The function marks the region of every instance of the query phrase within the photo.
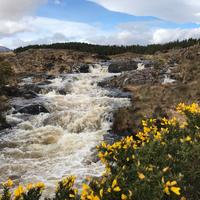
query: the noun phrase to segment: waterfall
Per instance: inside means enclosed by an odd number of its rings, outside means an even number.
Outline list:
[[[77,176],[77,182],[80,184],[84,177],[89,176],[100,176],[104,170],[104,166],[99,162],[93,161],[92,156],[94,149],[103,139],[103,137],[111,127],[112,123],[112,112],[118,108],[128,106],[130,102],[128,98],[118,98],[109,96],[110,91],[98,86],[98,82],[115,75],[108,73],[108,65],[104,64],[94,64],[90,66],[90,73],[63,74],[56,78],[51,80],[51,84],[45,86],[46,89],[44,93],[39,95],[34,101],[38,101],[43,103],[50,113],[42,113],[35,115],[28,116],[20,113],[10,114],[6,115],[8,120],[17,122],[16,126],[9,130],[7,134],[0,134],[0,181],[6,180],[9,177],[15,179],[24,184],[30,182],[43,181],[50,191],[55,184],[55,181],[60,180],[61,178],[72,174]],[[27,102],[21,98],[14,100],[24,105]],[[58,92],[65,89],[66,95],[62,95]],[[25,81],[31,82],[30,78]]]

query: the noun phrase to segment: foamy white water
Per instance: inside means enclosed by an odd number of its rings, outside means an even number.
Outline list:
[[[86,74],[65,74],[53,80],[51,84],[45,87],[51,88],[50,92],[46,94],[40,94],[40,97],[33,101],[42,101],[50,113],[40,113],[39,115],[26,117],[22,114],[17,113],[8,115],[7,119],[11,122],[19,123],[9,133],[0,135],[0,181],[6,180],[8,177],[12,177],[18,181],[24,184],[31,182],[41,181],[45,182],[49,189],[55,186],[55,182],[63,177],[73,174],[78,177],[78,182],[81,182],[85,176],[100,176],[104,170],[104,166],[99,162],[93,162],[92,157],[93,149],[103,140],[103,136],[110,129],[112,122],[112,113],[115,109],[129,105],[129,99],[109,97],[109,91],[97,86],[97,82],[114,75],[108,73],[106,65],[97,64],[90,67],[90,73]],[[61,89],[67,91],[67,95],[61,95],[57,92]],[[22,99],[17,100],[22,102]]]

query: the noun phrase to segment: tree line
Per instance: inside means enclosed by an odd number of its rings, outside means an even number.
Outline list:
[[[159,51],[166,51],[175,48],[184,48],[192,46],[200,43],[200,39],[191,39],[193,38],[185,40],[179,41],[179,40],[162,44],[152,44],[144,46],[140,45],[121,46],[113,45],[100,45],[84,43],[77,42],[59,43],[48,44],[36,45],[31,45],[23,47],[20,47],[14,50],[15,53],[19,53],[30,49],[65,49],[78,51],[92,53],[102,55],[113,55],[122,53],[131,52],[139,54],[154,54]]]

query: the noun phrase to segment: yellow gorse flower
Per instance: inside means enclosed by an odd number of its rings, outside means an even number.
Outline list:
[[[26,187],[27,190],[30,190],[34,188],[34,185],[31,183],[29,183]]]
[[[172,194],[170,192],[170,191],[174,193],[179,196],[180,194],[180,189],[181,191],[180,187],[177,187],[177,182],[175,181],[169,182],[171,181],[167,181],[164,185],[164,191],[163,189],[164,193],[166,193],[168,195]]]
[[[182,138],[181,137],[180,142],[183,143],[188,142],[192,142],[192,138],[190,136],[186,136],[188,137]]]
[[[122,189],[118,186],[117,186],[112,190],[116,192],[122,191],[120,190]]]
[[[113,190],[113,191],[117,192],[121,191],[121,188],[118,186],[117,179],[114,179],[112,183],[112,186],[111,186]]]
[[[21,195],[25,192],[23,186],[21,185],[19,185],[18,188],[15,189],[14,193],[15,199],[21,197]]]
[[[200,108],[198,104],[196,103],[194,103],[190,105],[185,105],[184,103],[180,103],[177,107],[177,111],[181,113],[188,112],[193,113],[191,114],[196,114],[200,113]]]
[[[138,172],[138,176],[140,180],[141,180],[145,179],[145,175],[142,173]]]
[[[41,189],[44,189],[45,188],[45,184],[41,182],[39,182],[35,184],[34,187]]]
[[[121,195],[121,200],[127,200],[129,198],[124,194]]]
[[[13,185],[13,181],[10,179],[8,179],[7,182],[4,182],[3,185],[5,187],[11,188]]]

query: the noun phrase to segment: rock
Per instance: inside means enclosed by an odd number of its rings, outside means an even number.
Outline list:
[[[89,73],[89,65],[85,64],[82,64],[79,69],[80,73]]]
[[[24,93],[23,92],[23,97],[26,99],[30,99],[38,97],[38,96],[35,92],[31,91],[29,91]]]
[[[67,94],[67,90],[66,92],[65,88],[61,88],[63,89],[59,89],[58,92],[60,95],[66,95]]]
[[[44,66],[45,67],[49,69],[50,69],[54,67],[54,64],[52,63],[45,63]]]
[[[19,110],[14,111],[14,114],[18,112],[21,113],[29,114],[33,115],[37,115],[41,113],[49,113],[49,112],[43,105],[39,104],[31,104],[33,105],[29,105],[18,109]]]
[[[160,73],[158,70],[151,68],[147,68],[143,70],[135,70],[127,72],[122,73],[120,76],[115,77],[103,81],[98,84],[99,86],[113,88],[113,87],[117,88],[124,89],[124,86],[131,84],[137,85],[152,84],[158,83],[162,83],[163,80],[165,76],[164,77],[164,73]]]
[[[46,79],[53,80],[51,79],[55,79],[55,76],[53,75],[47,75]]]
[[[138,68],[138,62],[132,61],[123,61],[119,62],[116,62],[109,65],[108,70],[109,73],[119,73],[124,71],[128,71],[135,70]]]
[[[89,68],[90,68],[88,64],[81,64],[73,67],[73,71],[77,73],[89,73]]]
[[[9,97],[20,97],[22,95],[22,91],[20,91],[20,89],[15,86],[5,86],[1,88],[2,91],[1,92],[5,95]]]
[[[8,124],[4,116],[0,115],[0,131],[4,129],[11,128],[11,125]],[[0,114],[1,114],[1,113],[0,112]]]
[[[6,86],[3,88],[2,89],[3,94],[9,97],[24,97],[25,99],[29,99],[38,97],[38,95],[36,94],[37,93],[29,89],[34,89],[32,88],[27,86],[24,88],[25,87],[20,88],[13,86]]]
[[[42,89],[43,91],[44,87],[42,87],[46,85],[44,84],[39,84],[41,85],[37,84],[29,84],[24,86],[24,90],[29,91],[36,93],[40,93]]]
[[[141,64],[143,64],[145,69],[146,68],[155,67],[153,66],[158,64],[154,62],[149,60],[143,60],[142,59]]]
[[[51,84],[52,82],[48,80],[44,80],[46,81],[38,82],[40,83],[36,84],[41,86],[42,85],[43,86]]]
[[[1,124],[0,122],[0,131],[6,129],[11,128],[11,125],[7,124],[9,123],[5,123]]]
[[[114,87],[111,91],[110,89],[110,94],[109,92],[108,97],[121,98],[127,98],[131,99],[132,95],[130,92],[125,92],[124,90],[124,92],[118,89],[114,89]]]

